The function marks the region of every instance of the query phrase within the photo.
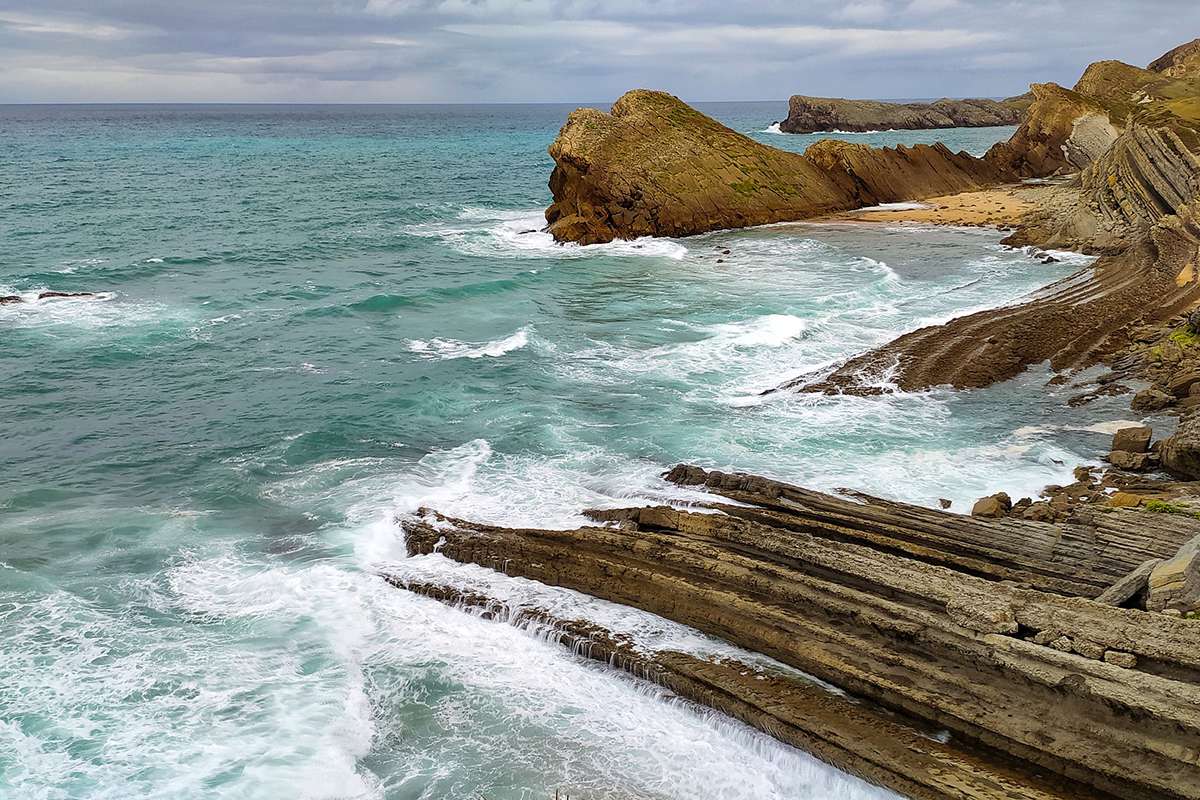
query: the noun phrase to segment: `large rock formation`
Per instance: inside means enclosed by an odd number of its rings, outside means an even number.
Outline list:
[[[765,146],[724,126],[666,93],[635,89],[618,100],[608,114],[590,108],[573,111],[549,151],[556,164],[549,183],[555,202],[545,211],[550,231],[557,240],[589,244],[642,236],[683,236],[714,230],[802,219],[878,203],[920,198],[994,184],[1008,177],[1002,169],[939,145],[876,149],[841,142],[804,156]]]
[[[788,117],[779,123],[780,130],[786,133],[806,133],[835,131],[856,132],[886,130],[913,130],[1014,125],[1020,122],[1023,116],[1020,98],[1011,102],[986,99],[970,99],[960,100],[942,99],[932,103],[894,103],[866,100],[853,100],[795,95],[790,98]]]
[[[1097,263],[1013,306],[970,315],[904,335],[881,348],[850,360],[825,379],[802,378],[785,385],[830,392],[877,393],[885,376],[902,389],[914,390],[942,384],[978,388],[1016,375],[1029,364],[1049,360],[1056,370],[1087,366],[1127,343],[1122,332],[1136,325],[1164,321],[1200,302],[1200,78],[1173,80],[1117,62],[1102,62],[1089,68],[1075,89],[1088,89],[1090,95],[1048,84],[1034,86],[1035,101],[1028,118],[1010,142],[995,146],[986,159],[1022,174],[1041,176],[1065,170],[1080,171],[1077,185],[1060,193],[1060,202],[1049,204],[1026,219],[1021,230],[1007,240],[1011,244],[1081,249],[1104,255]]]
[[[1034,522],[981,520],[864,498],[840,499],[745,475],[728,475],[680,466],[667,477],[738,502],[713,502],[704,514],[654,507],[589,513],[607,525],[569,530],[505,529],[434,516],[403,522],[410,554],[436,553],[644,609],[776,659],[854,694],[864,715],[841,720],[830,710],[805,722],[814,697],[732,663],[744,681],[691,662],[653,663],[645,674],[831,760],[834,764],[917,798],[1200,798],[1200,622],[1088,600],[1154,561],[1161,566],[1200,531],[1200,522],[1189,517],[1116,510],[1059,527]],[[950,731],[946,748],[923,743],[912,733],[915,720]],[[868,733],[871,716],[886,709],[896,714],[878,736]],[[1123,603],[1141,596],[1122,590]]]

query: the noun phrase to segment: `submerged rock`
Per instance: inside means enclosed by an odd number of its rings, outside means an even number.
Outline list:
[[[17,295],[5,295],[0,297],[0,305],[23,303],[23,299]]]

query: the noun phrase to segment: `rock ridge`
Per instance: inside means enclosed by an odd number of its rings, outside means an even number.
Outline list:
[[[979,127],[1017,125],[1024,115],[1019,100],[999,101],[988,99],[943,99],[930,103],[898,103],[793,95],[789,101],[789,114],[778,126],[784,133],[843,132],[860,132],[884,130],[918,130],[960,127]]]

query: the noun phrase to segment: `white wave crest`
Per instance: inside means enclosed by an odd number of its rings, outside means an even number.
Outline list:
[[[779,122],[775,122],[770,125],[766,128],[758,132],[762,133],[775,134],[782,134],[787,135],[781,130]]]
[[[408,347],[411,352],[416,353],[425,358],[448,360],[464,358],[477,359],[486,357],[497,358],[516,350],[526,347],[529,341],[530,326],[525,326],[509,336],[497,340],[478,343],[442,338],[435,338],[428,340],[410,340]]]
[[[545,229],[545,220],[541,210],[509,210],[468,207],[460,211],[452,222],[445,220],[408,226],[404,230],[411,235],[441,239],[452,248],[467,255],[508,258],[524,258],[539,257],[560,259],[605,255],[632,257],[683,259],[689,252],[685,245],[670,239],[650,237],[584,246],[572,243],[557,243]]]

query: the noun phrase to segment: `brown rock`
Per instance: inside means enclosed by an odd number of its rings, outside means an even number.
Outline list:
[[[952,501],[944,498],[939,498],[939,506],[943,509],[949,509],[952,505]]]
[[[1143,453],[1147,451],[1152,437],[1152,429],[1148,426],[1138,426],[1119,429],[1113,436],[1111,450],[1132,453]]]
[[[994,495],[982,498],[975,503],[971,511],[971,516],[995,518],[1004,517],[1012,508],[1011,498],[1004,491]]]
[[[1127,669],[1134,669],[1137,665],[1137,657],[1133,654],[1121,651],[1111,650],[1106,650],[1103,657],[1104,661],[1113,665]]]
[[[1193,385],[1200,382],[1200,370],[1194,369],[1186,369],[1172,376],[1168,384],[1169,391],[1176,397],[1182,398],[1188,396]]]
[[[1023,513],[1022,517],[1027,520],[1043,522],[1050,522],[1054,520],[1056,516],[1055,511],[1049,502],[1042,501],[1031,504]]]
[[[1135,472],[1144,471],[1152,468],[1157,462],[1152,453],[1137,453],[1118,450],[1110,453],[1107,460],[1117,468]]]
[[[1175,398],[1171,395],[1153,387],[1150,387],[1139,391],[1134,395],[1130,406],[1132,410],[1151,412],[1161,410],[1171,405]]]
[[[1109,497],[1107,505],[1111,507],[1122,508],[1131,508],[1139,506],[1143,500],[1142,496],[1127,492],[1119,491],[1114,493]]]
[[[20,296],[14,295],[5,295],[0,297],[0,305],[21,303],[23,300]]]

